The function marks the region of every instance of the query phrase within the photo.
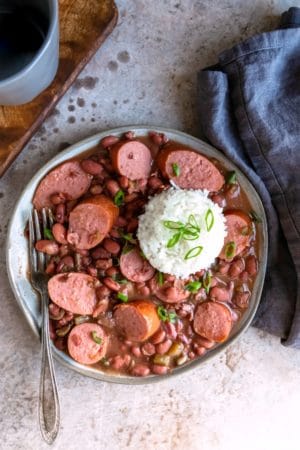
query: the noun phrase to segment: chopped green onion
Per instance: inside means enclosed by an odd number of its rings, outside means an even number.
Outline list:
[[[44,228],[43,233],[45,238],[51,240],[55,239],[53,237],[52,231],[48,228]]]
[[[175,222],[176,221],[167,220],[169,221],[164,221],[163,224],[166,228],[171,229],[180,229],[184,227],[184,225],[183,223],[179,221]]]
[[[128,282],[128,280],[126,279],[118,279],[118,278],[117,276],[116,281],[120,284],[127,284]]]
[[[202,252],[203,248],[202,246],[198,246],[189,250],[186,254],[184,258],[185,260],[190,259],[196,257]]]
[[[214,222],[214,217],[213,213],[211,209],[208,209],[207,214],[206,212],[205,219],[206,227],[208,232],[212,229]]]
[[[159,285],[159,286],[163,286],[164,282],[164,274],[161,272],[157,272],[157,281]]]
[[[119,207],[120,206],[123,204],[125,195],[123,191],[121,190],[120,190],[115,194],[114,199],[114,201],[115,205]]]
[[[102,338],[98,336],[97,337],[97,333],[96,331],[92,331],[91,334],[92,338],[94,341],[96,343],[100,345],[102,342]]]
[[[122,254],[126,254],[133,250],[134,248],[134,246],[129,244],[128,241],[126,241],[124,246],[122,250]]]
[[[158,306],[157,311],[158,316],[163,322],[167,321],[168,317],[168,313],[166,309],[162,306]]]
[[[178,242],[180,239],[182,235],[182,233],[180,232],[176,233],[171,237],[173,238],[170,238],[167,244],[167,248],[171,248],[175,246]]]
[[[137,244],[135,243],[137,242],[135,238],[133,238],[133,234],[131,233],[121,233],[121,237],[127,241],[133,244]]]
[[[117,294],[117,298],[123,302],[126,302],[124,303],[128,302],[128,297],[127,295],[122,293],[123,292],[118,292]]]
[[[162,306],[158,306],[157,311],[157,313],[161,321],[162,320],[164,322],[169,321],[167,322],[174,323],[175,323],[177,319],[177,314],[173,311],[169,312]]]
[[[176,177],[180,175],[180,169],[177,163],[173,163],[172,166],[174,176],[176,176]]]
[[[195,293],[201,288],[202,284],[200,281],[192,281],[194,282],[189,282],[185,287],[185,289],[192,293]]]
[[[200,231],[199,225],[198,225],[194,215],[192,214],[191,214],[188,219],[188,225],[190,225],[198,231]]]
[[[256,212],[252,210],[251,212],[250,210],[249,217],[255,222],[261,223],[262,221],[262,219],[258,216]]]
[[[168,315],[168,321],[171,323],[175,323],[177,320],[177,314],[174,312],[169,312]]]
[[[203,287],[205,288],[206,294],[208,294],[211,284],[211,274],[208,270],[203,277],[202,283],[203,281]]]
[[[232,242],[227,243],[225,247],[225,255],[227,259],[229,259],[233,258],[235,254],[236,246],[235,242],[232,241]]]
[[[235,171],[232,171],[228,172],[228,173],[226,177],[226,184],[236,184],[237,182],[236,172]]]

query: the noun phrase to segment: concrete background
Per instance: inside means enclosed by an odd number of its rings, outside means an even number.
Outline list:
[[[73,143],[98,131],[121,125],[134,124],[164,125],[199,136],[196,102],[196,74],[199,69],[215,62],[218,53],[241,40],[263,30],[273,29],[282,11],[300,1],[268,0],[255,1],[233,0],[181,0],[134,1],[118,0],[119,22],[113,33],[97,53],[14,164],[0,181],[0,299],[1,303],[0,324],[0,450],[32,450],[49,448],[41,440],[38,427],[37,410],[40,363],[39,344],[32,334],[12,295],[6,275],[4,249],[8,221],[13,207],[24,186],[42,165],[69,143]],[[149,450],[270,450],[299,450],[298,436],[300,393],[300,352],[281,346],[279,340],[251,327],[239,341],[214,360],[183,376],[154,385],[136,386],[109,385],[82,377],[56,364],[56,371],[61,403],[61,431],[53,448],[67,450],[87,449],[108,450],[138,449]]]

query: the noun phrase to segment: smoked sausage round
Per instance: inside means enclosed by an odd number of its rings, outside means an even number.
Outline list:
[[[99,360],[105,356],[107,348],[108,339],[101,326],[95,323],[83,323],[74,327],[69,334],[67,344],[69,353],[74,360],[82,364],[88,364],[88,365],[97,363]]]
[[[131,180],[135,180],[147,178],[150,173],[152,160],[151,153],[148,147],[141,142],[134,140],[129,141],[122,141],[116,144],[112,147],[110,152],[113,168],[122,176],[124,176]]]
[[[218,342],[222,342],[226,340],[231,330],[232,326],[232,318],[231,313],[228,307],[223,304],[216,302],[210,301],[206,301],[199,304],[196,310],[193,324],[195,332],[201,336],[211,341]]]

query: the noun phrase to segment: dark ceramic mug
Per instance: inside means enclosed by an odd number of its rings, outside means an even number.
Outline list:
[[[57,71],[59,59],[59,34],[58,11],[58,0],[0,0],[0,105],[17,105],[29,102],[50,85]]]

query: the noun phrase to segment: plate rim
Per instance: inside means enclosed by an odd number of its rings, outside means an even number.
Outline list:
[[[260,196],[245,172],[241,169],[220,150],[199,138],[179,130],[153,125],[127,125],[100,131],[69,146],[64,150],[58,153],[43,165],[26,184],[17,201],[10,217],[6,241],[6,266],[9,282],[15,298],[35,336],[39,337],[39,320],[34,318],[29,310],[27,303],[19,294],[10,264],[10,243],[15,217],[19,209],[23,197],[31,186],[37,187],[40,180],[54,167],[85,152],[99,143],[102,138],[108,135],[119,135],[129,130],[133,131],[139,135],[144,135],[150,131],[156,131],[177,136],[182,145],[190,145],[183,142],[183,140],[192,140],[199,146],[203,145],[204,155],[206,149],[227,165],[231,166],[241,173],[244,180],[250,187],[257,203],[258,203],[262,214],[261,232],[262,240],[262,259],[259,271],[261,281],[256,290],[256,300],[247,318],[235,335],[230,336],[228,340],[211,350],[201,358],[197,358],[186,365],[179,367],[165,375],[154,375],[143,378],[139,377],[116,375],[111,375],[89,366],[82,365],[73,360],[67,355],[56,348],[51,341],[52,352],[56,360],[68,368],[86,376],[102,381],[120,384],[138,385],[167,380],[171,377],[177,376],[202,365],[221,352],[238,339],[249,327],[253,320],[261,299],[265,279],[268,255],[268,223],[264,207]],[[73,151],[76,154],[70,155]]]

